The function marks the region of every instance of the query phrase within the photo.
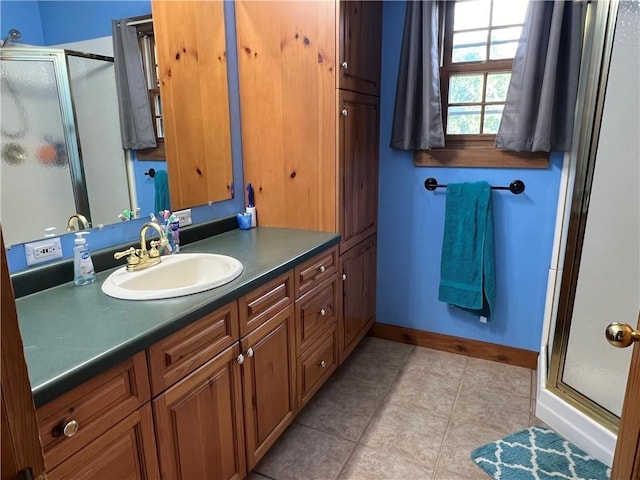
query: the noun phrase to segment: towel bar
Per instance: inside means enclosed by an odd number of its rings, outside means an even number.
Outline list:
[[[525,185],[523,181],[519,180],[513,180],[509,186],[491,186],[491,189],[502,190],[510,190],[514,194],[521,194],[525,189]],[[437,179],[430,177],[425,180],[424,185],[427,190],[432,191],[438,188],[445,188],[448,186],[445,184],[438,184]]]

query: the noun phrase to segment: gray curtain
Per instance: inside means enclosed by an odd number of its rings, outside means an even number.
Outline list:
[[[587,4],[587,1],[531,1],[515,58],[504,111],[495,144],[499,148],[515,151],[570,151],[571,145]]]
[[[156,147],[156,139],[153,126],[147,86],[142,65],[142,57],[138,43],[136,27],[126,25],[129,19],[112,20],[115,72],[118,97],[122,143],[124,149],[142,149]]]
[[[407,1],[406,8],[404,29],[397,83],[390,147],[403,150],[425,150],[444,146],[444,137],[442,117],[440,91],[438,37],[438,5],[436,1]]]

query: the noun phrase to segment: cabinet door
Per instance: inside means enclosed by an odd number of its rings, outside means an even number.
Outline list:
[[[340,127],[340,169],[341,187],[340,230],[342,237],[340,248],[341,254],[366,238],[376,232],[378,176],[379,98],[367,95],[340,91],[341,114]]]
[[[340,1],[340,88],[353,91],[375,95],[380,95],[380,90],[381,40],[382,36],[382,2],[376,1],[349,1]]]
[[[52,480],[93,479],[159,479],[151,406],[147,403],[95,440],[63,462],[47,474],[48,479]]]
[[[153,405],[162,479],[209,479],[224,480],[245,478],[245,466],[240,368],[237,359],[239,352],[238,344],[234,344],[172,387],[153,401]]]
[[[242,367],[247,458],[248,469],[251,470],[291,422],[296,412],[295,395],[295,365],[293,327],[293,315],[294,309],[291,305],[265,322],[241,341],[242,351],[245,358]]]
[[[366,333],[375,321],[376,295],[376,237],[372,236],[341,257],[342,281],[342,316],[340,320],[340,364],[347,357]]]

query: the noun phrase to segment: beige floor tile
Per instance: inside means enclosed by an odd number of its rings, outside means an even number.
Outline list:
[[[358,446],[349,461],[340,474],[338,478],[342,480],[407,480],[420,479],[427,480],[431,479],[433,471],[431,467],[416,464],[403,458],[384,452],[363,446]]]
[[[250,472],[248,476],[247,476],[245,480],[270,480],[269,478],[259,474],[255,472]]]
[[[480,425],[473,422],[468,424],[449,425],[442,448],[436,471],[435,478],[439,480],[470,479],[486,479],[486,475],[471,459],[471,452],[481,446],[499,439],[506,435],[504,431]]]
[[[457,424],[480,425],[497,430],[506,434],[527,428],[529,424],[530,398],[510,394],[497,391],[492,391],[468,386],[463,383],[452,414],[451,421]]]
[[[536,400],[537,396],[537,370],[532,370],[531,381],[531,398]]]
[[[356,363],[362,363],[369,366],[390,368],[398,370],[403,366],[408,355],[415,347],[411,345],[373,337],[365,336],[349,357],[348,361]]]
[[[416,406],[424,408],[431,414],[448,418],[452,410],[460,384],[460,380],[441,376],[431,373],[401,372],[399,376],[391,388],[385,399],[385,403],[411,407]]]
[[[416,347],[409,356],[403,368],[403,372],[424,374],[425,373],[430,373],[454,379],[461,379],[464,373],[468,360],[466,356],[420,347]]]
[[[400,456],[422,465],[430,467],[434,467],[448,422],[448,418],[438,417],[419,407],[401,406],[385,404],[374,416],[362,437],[360,443],[380,451]]]
[[[354,443],[302,426],[293,423],[253,470],[258,473],[277,480],[297,480],[304,479],[331,480],[335,479],[355,447]]]
[[[330,380],[327,385],[327,389],[336,389],[351,390],[356,386],[360,396],[366,395],[376,400],[381,400],[385,395],[399,374],[399,370],[384,367],[359,361],[352,361],[349,358],[338,370]]]
[[[531,370],[526,368],[475,358],[470,358],[468,363],[463,382],[470,387],[474,387],[524,396],[530,399],[531,393]]]
[[[385,394],[378,394],[372,393],[376,388],[366,383],[354,381],[351,383],[346,381],[332,382],[321,389],[295,419],[296,422],[348,440],[355,441],[359,439]]]

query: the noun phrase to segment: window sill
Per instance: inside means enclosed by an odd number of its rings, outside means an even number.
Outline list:
[[[136,155],[138,160],[166,160],[165,146],[163,141],[161,144],[159,141],[157,147],[153,148],[146,149],[140,150],[136,150]]]
[[[545,152],[513,152],[487,147],[478,147],[456,148],[449,147],[440,149],[414,151],[414,165],[424,167],[457,167],[514,168],[527,168],[544,169],[549,167],[549,153]]]

